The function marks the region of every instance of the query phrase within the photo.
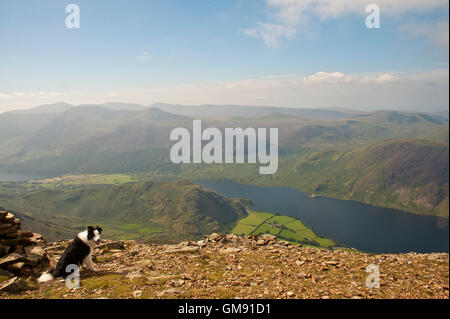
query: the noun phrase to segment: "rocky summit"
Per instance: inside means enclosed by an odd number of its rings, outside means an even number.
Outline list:
[[[33,281],[35,275],[41,272],[48,267],[49,263],[42,245],[46,242],[40,234],[21,230],[21,224],[20,220],[16,218],[13,212],[0,208],[0,292],[10,292],[14,293],[32,288],[28,283]]]
[[[8,283],[16,288],[15,292],[0,291],[0,298],[323,298],[449,298],[449,254],[369,254],[348,250],[329,250],[292,244],[277,240],[275,236],[267,235],[242,237],[231,234],[213,234],[198,241],[189,241],[174,245],[163,245],[139,243],[132,241],[105,241],[95,249],[94,259],[99,272],[80,271],[80,287],[76,289],[67,289],[63,278],[39,285],[28,277],[25,287],[20,276]],[[70,241],[60,241],[41,245],[46,257],[55,262]],[[366,272],[367,266],[373,264],[379,267],[379,288],[370,288],[365,284],[370,274]]]

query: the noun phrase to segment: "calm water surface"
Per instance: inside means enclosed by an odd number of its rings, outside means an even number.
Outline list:
[[[256,204],[251,208],[258,211],[272,212],[299,218],[306,225],[312,228],[318,235],[330,238],[343,245],[369,252],[382,253],[431,252],[449,252],[449,220],[430,216],[423,216],[392,209],[373,206],[353,201],[333,199],[324,197],[312,198],[307,194],[289,187],[265,187],[242,184],[224,180],[198,180],[194,182],[229,197],[241,197],[250,199]]]

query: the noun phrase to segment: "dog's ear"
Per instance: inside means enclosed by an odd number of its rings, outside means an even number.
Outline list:
[[[97,231],[100,233],[102,232],[102,228],[98,226],[96,226]]]

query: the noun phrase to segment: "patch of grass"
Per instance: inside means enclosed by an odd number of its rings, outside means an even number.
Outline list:
[[[247,225],[251,225],[256,226],[262,223],[265,219],[265,218],[256,213],[250,213],[247,217],[241,220],[241,223]]]
[[[0,274],[0,283],[7,281],[9,278],[6,276],[1,276]]]
[[[126,183],[134,182],[136,181],[133,176],[124,174],[93,174],[89,175],[66,175],[59,177],[35,181],[32,181],[32,184],[36,184],[43,187],[48,188],[52,188],[72,186],[91,185],[116,185]]]
[[[276,216],[272,217],[271,222],[279,223],[277,224],[284,225],[293,222],[293,218],[292,218],[288,216],[284,216],[278,215]]]
[[[255,226],[251,225],[247,225],[242,223],[238,223],[232,231],[232,233],[240,235],[243,234],[248,234],[254,230],[255,228]]]
[[[275,235],[280,239],[295,243],[299,243],[316,246],[325,247],[327,248],[336,245],[331,239],[319,237],[311,229],[306,226],[299,220],[292,217],[272,214],[274,213],[257,212],[249,210],[249,215],[245,218],[240,220],[232,231],[233,234],[244,235],[256,234],[254,235],[269,234]]]

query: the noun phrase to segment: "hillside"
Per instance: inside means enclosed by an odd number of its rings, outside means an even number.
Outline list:
[[[342,199],[350,199],[367,203],[378,206],[395,208],[410,212],[446,217],[450,216],[448,203],[449,153],[448,144],[422,140],[404,139],[392,139],[373,143],[347,150],[330,150],[306,151],[302,154],[281,157],[277,173],[273,175],[259,175],[255,167],[248,165],[236,165],[232,171],[227,171],[225,165],[183,165],[180,170],[180,175],[194,179],[219,179],[224,178],[246,184],[273,186],[289,186],[304,192]]]
[[[244,236],[212,234],[196,242],[184,242],[174,245],[149,245],[128,241],[115,242],[105,241],[95,250],[94,259],[99,272],[80,271],[80,288],[68,290],[61,281],[57,280],[38,285],[34,278],[22,282],[24,287],[15,287],[14,292],[0,292],[0,298],[61,298],[65,299],[80,298],[86,299],[93,298],[218,298],[241,299],[277,298],[366,299],[380,298],[415,299],[449,299],[449,265],[448,254],[393,254],[372,255],[351,251],[318,249],[276,241],[272,235]],[[57,261],[68,241],[43,244],[45,257]],[[380,270],[379,288],[367,288],[366,283],[369,273],[365,271],[369,264],[378,265]],[[0,281],[0,291],[12,286],[12,275],[4,271]]]
[[[29,190],[25,188],[0,188],[0,203],[4,206],[30,216],[25,219],[30,230],[41,232],[45,236],[63,238],[70,238],[78,230],[84,228],[86,224],[101,224],[106,230],[105,235],[111,238],[154,239],[194,239],[209,231],[229,231],[234,227],[238,220],[247,215],[246,208],[249,204],[248,200],[234,199],[228,199],[215,192],[204,189],[187,181],[162,181],[115,185],[95,185],[71,189],[41,189]]]
[[[448,145],[417,140],[389,140],[357,148],[351,151],[339,152],[315,153],[301,160],[295,168],[296,173],[300,180],[302,185],[309,185],[309,191],[319,194],[330,194],[383,206],[387,206],[448,217],[449,205],[449,152]]]
[[[262,116],[276,112],[299,117],[321,119],[331,119],[344,117],[350,114],[359,114],[360,112],[348,110],[331,108],[329,109],[297,108],[262,106],[228,105],[185,105],[161,103],[155,103],[148,106],[131,103],[125,103],[110,102],[98,105],[101,107],[118,111],[125,110],[129,111],[144,110],[154,108],[158,108],[171,113],[198,118],[213,117],[222,117],[231,115],[243,117],[255,117]],[[64,112],[72,108],[90,106],[88,105],[79,105],[77,106],[61,102],[57,103],[37,106],[29,109],[12,111],[7,113],[33,114],[40,113],[59,113]]]
[[[131,104],[108,103],[100,106],[92,105],[69,107],[65,104],[41,107],[27,112],[0,114],[0,172],[27,174],[47,174],[51,176],[67,174],[119,174],[128,173],[160,177],[165,176],[181,178],[227,178],[246,183],[291,186],[307,192],[313,192],[340,198],[353,199],[381,206],[398,208],[412,212],[448,216],[448,166],[442,161],[448,158],[448,118],[435,114],[389,111],[367,112],[350,112],[339,110],[302,110],[251,107],[245,108],[248,113],[217,117],[215,112],[206,113],[215,106],[171,106],[163,104],[145,108]],[[192,129],[192,118],[185,115],[198,112],[205,109],[202,128],[215,127],[222,130],[227,127],[279,127],[279,168],[276,174],[269,176],[259,176],[255,165],[233,165],[233,169],[226,165],[175,165],[170,160],[170,148],[173,144],[169,139],[170,131],[177,126]],[[390,141],[402,139],[402,146],[397,149]],[[409,160],[402,161],[404,154]],[[166,111],[179,112],[175,115]]]
[[[171,130],[179,126],[191,129],[193,118],[181,114],[187,114],[179,110],[196,110],[196,107],[178,107],[168,110],[181,113],[174,114],[155,107],[141,110],[135,106],[108,103],[101,106],[89,105],[68,108],[64,105],[42,106],[23,113],[4,113],[0,115],[0,171],[7,172],[60,174],[69,173],[112,173],[139,172],[178,173],[178,166],[172,164],[169,157],[169,151],[172,144],[169,138]],[[202,112],[207,118],[202,121],[203,127],[216,127],[220,129],[227,127],[279,127],[279,152],[282,156],[320,150],[337,150],[348,149],[389,138],[415,138],[419,136],[424,139],[442,141],[445,137],[445,128],[447,119],[434,115],[388,111],[367,113],[344,112],[322,110],[292,109],[288,112],[281,108],[266,108],[255,113],[253,117],[246,117],[238,112],[230,112],[234,117],[224,116],[215,117],[214,113]],[[43,113],[42,110],[57,109],[52,113]],[[315,116],[324,113],[328,116]]]

